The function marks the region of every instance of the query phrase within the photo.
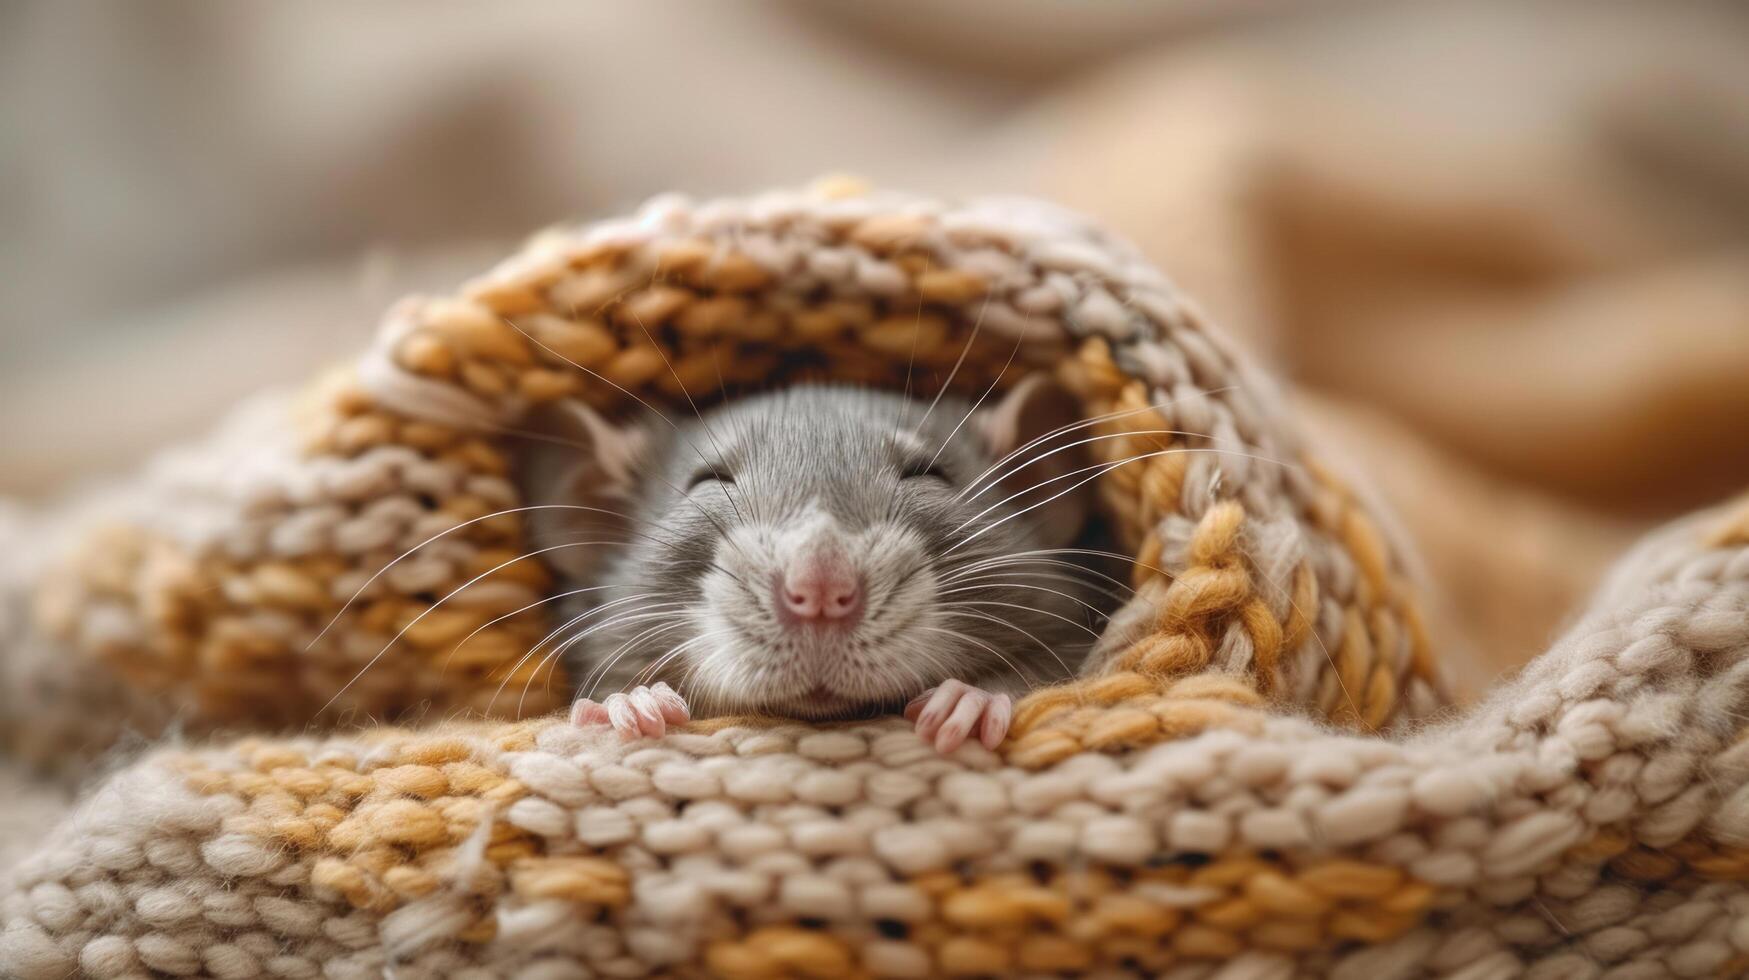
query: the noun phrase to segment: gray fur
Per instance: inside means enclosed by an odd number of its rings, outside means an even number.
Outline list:
[[[1077,664],[1092,638],[1083,595],[1069,581],[1036,576],[1053,566],[1002,569],[976,580],[942,582],[971,563],[1067,541],[1085,512],[1055,504],[996,526],[947,554],[956,543],[1075,481],[1065,481],[977,517],[979,513],[1019,489],[1014,480],[1064,472],[1071,464],[1066,453],[1047,471],[1035,467],[962,501],[954,497],[1002,452],[1039,434],[1036,413],[998,407],[973,413],[966,402],[946,397],[936,406],[887,392],[835,385],[806,385],[731,401],[675,428],[655,418],[615,431],[594,418],[579,428],[590,451],[564,449],[568,462],[525,465],[531,501],[579,504],[624,512],[630,520],[585,511],[534,521],[535,548],[585,540],[624,540],[624,546],[583,546],[565,563],[566,590],[597,586],[572,605],[567,664],[582,696],[596,697],[666,679],[701,713],[765,712],[812,719],[851,717],[896,710],[910,698],[950,678],[1011,693],[1060,679]],[[786,629],[777,617],[771,581],[799,534],[836,534],[865,575],[866,613],[848,632]],[[631,460],[628,481],[613,480],[615,453]],[[903,476],[928,465],[938,448],[941,475]],[[694,480],[712,472],[730,476],[733,483]],[[1041,535],[1040,515],[1063,526]]]

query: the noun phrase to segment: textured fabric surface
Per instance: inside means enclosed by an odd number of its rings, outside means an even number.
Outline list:
[[[105,782],[0,887],[0,963],[18,975],[410,976],[701,973],[740,977],[1111,972],[1150,975],[1295,976],[1730,975],[1749,966],[1749,745],[1739,737],[1749,697],[1749,508],[1726,509],[1675,525],[1625,560],[1586,617],[1517,679],[1468,712],[1451,712],[1403,555],[1356,489],[1307,448],[1273,394],[1154,269],[1077,217],[1025,200],[947,205],[828,181],[806,192],[702,203],[663,198],[625,220],[552,231],[451,298],[411,298],[389,312],[374,348],[297,399],[252,405],[206,444],[165,458],[148,476],[13,534],[3,734],[19,756],[67,765],[132,729],[151,735],[310,726],[311,734],[158,750]],[[525,552],[507,435],[541,402],[578,396],[609,412],[818,376],[980,393],[1028,370],[1052,370],[1097,419],[1102,510],[1135,560],[1135,597],[1118,613],[1080,679],[1022,700],[1008,742],[938,758],[898,720],[816,728],[756,718],[706,720],[658,741],[625,745],[542,716],[565,698],[565,678],[522,655],[545,631],[546,573]],[[408,722],[363,733],[315,731],[359,716]]]
[[[1097,489],[1125,547],[1135,552],[1137,597],[1095,653],[1096,682],[1038,695],[1017,715],[1013,751],[1036,765],[1082,748],[1134,746],[1199,728],[1229,701],[1268,698],[1375,731],[1443,701],[1415,598],[1383,529],[1345,484],[1307,453],[1267,384],[1229,352],[1158,273],[1080,218],[1034,202],[990,201],[956,206],[826,184],[805,193],[696,204],[662,198],[630,219],[550,232],[452,298],[410,297],[388,312],[374,348],[288,405],[271,399],[246,407],[205,445],[163,457],[145,478],[71,509],[56,547],[31,549],[32,608],[7,663],[5,724],[23,755],[60,761],[111,743],[122,730],[202,732],[481,713],[528,716],[550,710],[566,689],[552,665],[521,656],[547,631],[544,568],[527,550],[508,458],[521,417],[544,401],[578,396],[609,412],[820,376],[929,391],[943,382],[975,396],[1033,369],[1053,370],[1096,418]],[[1202,673],[1208,710],[1167,711],[1169,682]]]
[[[1610,601],[1471,717],[1397,741],[1347,734],[1252,707],[1233,708],[1220,730],[1134,752],[1087,752],[1035,771],[973,745],[941,759],[897,721],[821,729],[728,724],[628,746],[555,720],[239,744],[156,754],[109,782],[14,875],[1,906],[0,960],[20,976],[186,974],[241,976],[561,976],[702,973],[738,977],[1116,972],[1186,976],[1736,976],[1749,964],[1749,745],[1739,732],[1749,672],[1749,505],[1676,528],[1619,571]]]

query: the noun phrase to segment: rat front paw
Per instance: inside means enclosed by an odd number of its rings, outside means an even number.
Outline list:
[[[1006,735],[1012,716],[1013,702],[1008,695],[988,692],[956,680],[949,680],[940,686],[925,692],[914,699],[905,707],[904,717],[915,722],[915,730],[925,740],[933,743],[938,752],[945,754],[956,749],[974,734],[986,748],[994,750]]]
[[[608,696],[603,703],[581,697],[572,704],[570,716],[572,724],[580,726],[611,725],[625,742],[642,737],[661,737],[669,725],[683,724],[690,719],[689,708],[683,699],[667,683],[659,682],[652,686],[639,686],[629,693],[616,693]]]

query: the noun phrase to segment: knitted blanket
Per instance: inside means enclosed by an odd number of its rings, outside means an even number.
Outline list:
[[[413,298],[392,309],[366,354],[305,392],[251,406],[206,444],[167,457],[147,475],[8,532],[0,735],[14,756],[68,769],[123,736],[304,729],[305,734],[162,747],[110,777],[0,884],[0,969],[18,977],[875,976],[1058,974],[1254,977],[1735,976],[1749,965],[1749,505],[1673,525],[1630,556],[1567,636],[1478,707],[1450,710],[1404,556],[1375,510],[1305,444],[1268,384],[1136,253],[1076,217],[1030,201],[936,202],[827,182],[806,192],[702,203],[662,198],[626,220],[552,231],[450,298]],[[548,629],[546,571],[527,552],[507,452],[518,421],[543,402],[574,396],[612,413],[636,399],[685,405],[813,375],[980,395],[1031,370],[1053,370],[1098,422],[1101,508],[1134,561],[1135,597],[1115,616],[1080,679],[1023,699],[1005,744],[938,757],[898,719],[817,727],[763,718],[710,718],[659,740],[627,744],[547,716],[569,693],[556,668],[523,656]]]

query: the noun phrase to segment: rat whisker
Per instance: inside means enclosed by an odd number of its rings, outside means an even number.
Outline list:
[[[1028,549],[1019,551],[1002,553],[994,560],[1002,560],[1024,558],[1034,556],[1042,556],[1066,554],[1113,560],[1127,565],[1134,562],[1134,556],[1126,553],[1080,546],[1065,546],[1059,547]],[[1080,564],[1074,567],[1085,567]]]
[[[581,612],[552,629],[527,651],[525,655],[535,652],[568,631],[578,626],[591,617],[603,614],[624,604],[654,597],[661,593],[655,592],[646,592],[616,599],[596,605]],[[660,603],[634,607],[633,612],[670,603]],[[618,610],[614,615],[615,617],[628,610]],[[610,617],[602,623],[611,622],[614,617]]]
[[[739,585],[751,595],[752,591],[745,581],[717,559],[713,557],[708,565],[713,570],[721,572]]]
[[[1030,639],[1058,663],[1063,672],[1065,679],[1073,676],[1073,672],[1058,654],[1056,650],[1032,632],[1014,623],[994,615],[966,608],[958,603],[947,608],[947,616],[965,616],[1011,629]]]
[[[535,504],[502,509],[461,522],[429,537],[398,555],[369,577],[347,600],[317,635],[306,644],[304,652],[308,652],[323,638],[362,595],[380,578],[392,568],[421,549],[440,539],[470,526],[502,516],[542,510],[576,510],[600,513],[628,519],[628,515],[602,508],[571,504]]]
[[[922,430],[943,398],[951,388],[954,380],[970,353],[979,334],[992,297],[987,292],[980,307],[972,328],[946,378],[941,384],[926,410],[912,429],[912,434],[920,439]],[[930,467],[936,464],[941,452],[976,408],[975,403],[939,446],[930,461]],[[902,474],[895,482],[892,494],[888,501],[887,519],[891,520],[896,509],[903,483]],[[980,404],[1000,379],[999,374],[978,400]],[[1014,353],[1018,353],[1024,337],[1017,338]],[[914,334],[913,358],[915,354],[916,333]],[[922,310],[919,305],[919,328]],[[1015,357],[1012,353],[1009,359],[1010,365]],[[905,401],[909,403],[909,386]]]
[[[1010,558],[985,559],[968,566],[957,567],[942,574],[941,581],[945,584],[977,579],[1004,569],[1027,568],[1034,566],[1046,566],[1042,570],[1008,572],[1023,577],[1036,577],[1075,583],[1083,587],[1095,589],[1108,596],[1121,600],[1127,595],[1133,595],[1134,589],[1114,577],[1079,563],[1051,558],[1017,556]],[[1086,576],[1107,583],[1109,587],[1081,580],[1078,576]]]
[[[653,616],[671,616],[686,607],[686,601],[679,598],[669,598],[660,602],[650,602],[617,611],[611,616],[582,627],[582,620],[605,612],[610,604],[605,604],[573,618],[532,648],[539,649],[572,628],[583,627],[578,631],[559,641],[561,648],[568,648],[602,631]],[[628,602],[628,598],[621,598],[618,602]],[[659,595],[659,593],[645,593],[645,595]]]
[[[1173,455],[1204,452],[1235,456],[1287,466],[1292,465],[1262,456],[1220,449],[1196,447],[1182,447],[1138,454],[1113,462],[1096,464],[1038,482],[986,508],[959,526],[956,531],[963,530],[991,511],[1041,487],[1078,476],[1091,470],[1096,472],[1043,500],[1034,503],[985,526],[944,551],[944,556],[991,530],[1055,500],[1120,467],[1151,458]]]
[[[533,653],[570,631],[581,626],[588,619],[610,613],[608,618],[583,629],[592,631],[596,626],[609,625],[623,615],[681,604],[672,600],[661,602],[642,602],[663,594],[655,590],[623,597],[598,604],[582,611],[552,629],[526,651],[525,656]],[[633,606],[629,609],[615,608],[638,602],[643,604]]]
[[[1023,329],[1016,338],[1015,343],[1001,369],[996,372],[991,382],[967,410],[960,420],[938,446],[930,461],[931,467],[938,462],[942,453],[997,387],[1002,377],[1013,364],[1019,352],[1024,345],[1025,332]],[[955,366],[955,372],[972,345],[969,339],[967,344]],[[989,299],[986,295],[985,305],[980,309],[979,322],[981,324],[984,311],[988,306]]]
[[[1044,615],[1060,621],[1097,639],[1100,633],[1085,624],[1057,613],[1016,603],[985,599],[960,599],[943,603],[943,608],[968,611],[968,607],[982,607],[987,606],[1015,610],[1026,613]],[[1001,621],[1005,625],[1020,629],[1019,625],[1007,620],[1003,620],[993,614],[988,614],[994,620]],[[1038,641],[1052,651],[1054,656],[1054,649],[1042,641]]]
[[[713,346],[710,351],[712,365],[718,381],[718,393],[727,398],[728,387],[722,373],[719,356],[719,349]],[[743,501],[747,506],[748,511],[755,521],[763,519],[755,506],[756,498],[743,494]],[[730,429],[730,435],[738,439],[745,439],[745,432],[739,428],[731,416],[727,423]]]
[[[664,422],[678,434],[681,430],[669,417],[640,396],[609,378],[574,361],[546,344],[508,317],[500,316],[500,320],[548,354],[622,393]],[[572,312],[574,316],[578,312],[574,307]]]
[[[1121,601],[1134,594],[1134,588],[1127,583],[1103,571],[1080,562],[1040,556],[1019,556],[1010,558],[987,558],[971,564],[950,567],[939,573],[941,584],[954,584],[964,580],[971,580],[1004,570],[1021,577],[1033,577],[1073,584],[1077,587],[1095,590],[1102,594]]]
[[[1095,593],[1119,605],[1127,599],[1124,595],[1112,589],[1079,579],[1065,572],[1056,570],[1029,571],[1000,567],[980,573],[962,576],[942,583],[955,585],[976,583],[979,588],[999,589],[1002,582],[992,579],[1036,580]]]
[[[521,655],[506,673],[506,680],[500,684],[500,692],[504,684],[547,644],[566,631],[581,625],[587,619],[620,604],[645,598],[656,593],[647,593],[642,595],[626,597],[584,611],[556,627]],[[583,630],[568,643],[592,634],[597,628],[621,624],[629,617],[642,616],[659,604],[648,604],[644,606],[621,611],[613,616]],[[560,645],[553,653],[541,657],[542,664],[568,647]],[[664,611],[650,615],[669,615]]]
[[[503,692],[510,678],[535,655],[539,648],[538,644],[521,658],[500,684],[488,706],[494,705]],[[567,646],[563,643],[539,658],[537,668],[530,674],[529,683],[550,663],[562,656]],[[665,615],[667,613],[649,613],[635,612],[626,614],[626,619],[621,621],[640,621]],[[518,707],[519,714],[523,702],[519,698]],[[529,688],[525,685],[523,693],[524,699]]]
[[[925,412],[912,429],[913,436],[918,436],[942,398],[951,387],[953,381],[970,352],[978,334],[990,301],[990,296],[986,294],[972,329],[947,377],[942,383]],[[901,417],[911,404],[910,392],[917,345],[921,332],[922,303],[919,303],[911,353],[911,361],[907,367],[907,380],[905,394],[899,405]],[[903,483],[902,473],[898,475],[888,502],[887,519],[891,520],[895,512]],[[929,464],[933,466],[936,461],[933,457]],[[940,456],[939,447],[935,455]]]
[[[1039,564],[1067,568],[1096,575],[1100,574],[1090,563],[1054,557],[1058,552],[1071,553],[1078,549],[1064,548],[1029,549],[999,553],[981,558],[950,562],[943,572],[949,574],[980,570],[987,567],[1008,564]],[[1102,560],[1116,559],[1122,562],[1123,556],[1113,554],[1098,556]],[[1108,576],[1113,585],[1122,584]]]
[[[523,699],[519,699],[518,708],[518,715],[522,714],[522,703],[526,696],[528,689],[525,684]],[[556,650],[550,655],[548,659],[556,657],[562,654],[562,650]],[[662,629],[670,629],[681,624],[676,623]],[[541,672],[538,668],[534,673],[535,677],[539,675]],[[531,675],[530,682],[534,679]]]
[[[1172,435],[1195,437],[1199,435],[1182,430],[1162,429],[1147,429],[1101,434],[1075,441],[1049,450],[1019,463],[980,490],[966,497],[964,489],[955,499],[973,500],[992,488],[1000,485],[1000,480],[1048,457],[1092,443],[1135,436],[1154,435]],[[1295,464],[1264,455],[1248,456],[1294,469]],[[1231,452],[1235,455],[1247,455],[1218,447],[1175,447],[1180,448],[1193,448],[1199,451]],[[1247,446],[1243,448],[1258,448]]]
[[[721,709],[839,718],[893,707],[922,687],[954,676],[1008,690],[1072,673],[1108,610],[1132,592],[1120,573],[1095,551],[1038,547],[1069,540],[1076,532],[1057,512],[1026,505],[1125,463],[1108,459],[1054,479],[1009,496],[1036,468],[1015,479],[1007,471],[1066,448],[1028,436],[1065,418],[1055,389],[1048,404],[1034,405],[1032,380],[1015,392],[1004,382],[1017,372],[958,381],[970,354],[949,350],[958,371],[937,373],[918,341],[904,381],[908,392],[940,386],[933,399],[850,385],[787,388],[726,406],[694,383],[687,394],[695,419],[674,413],[668,420],[685,438],[645,440],[646,452],[625,458],[624,506],[649,521],[649,535],[598,562],[562,563],[561,571],[629,585],[588,600],[600,606],[564,623],[525,653],[510,677],[525,678],[524,701],[544,672],[550,684],[572,681],[575,698],[663,679],[696,705],[720,703]],[[698,455],[735,478],[718,490],[676,487]],[[992,445],[1024,441],[1031,447],[985,469],[976,486],[960,486],[966,473],[985,465]],[[982,356],[1000,355],[1001,341],[984,343],[977,323],[959,335]],[[702,366],[661,350],[671,382],[684,362],[695,382]],[[977,440],[992,401],[1005,398],[999,425]],[[994,478],[1004,482],[994,508],[975,500]],[[855,609],[860,614],[834,631],[812,623]],[[543,521],[534,526],[540,536],[587,521]],[[666,330],[639,323],[646,340],[670,343]],[[1144,434],[1122,451],[1167,444]],[[1084,432],[1077,447],[1117,436]],[[727,463],[702,453],[705,447],[736,454]],[[561,657],[571,670],[548,673],[545,663]],[[889,486],[885,480],[910,474],[918,482]],[[1016,341],[1009,365],[1017,368],[1024,341]],[[930,452],[945,466],[923,473]],[[597,418],[582,421],[608,438]]]
[[[636,674],[633,678],[619,689],[623,694],[627,688],[637,686],[655,678],[661,669],[685,653],[691,646],[695,645],[699,638],[695,636],[684,641],[653,660]]]
[[[454,645],[446,657],[440,674],[446,670],[456,654],[470,641],[481,632],[504,621],[545,604],[604,589],[635,587],[630,585],[605,584],[595,586],[564,591],[545,597],[493,618],[477,626]]]
[[[1100,618],[1106,618],[1104,613],[1096,607],[1077,597],[1065,592],[1047,587],[1007,581],[968,586],[962,586],[942,590],[940,594],[944,596],[969,592],[978,593],[988,593],[999,588],[1008,588],[1041,592],[1057,596],[1075,603],[1081,606]],[[1036,609],[1032,611],[1053,615],[1042,609]],[[1028,607],[1009,604],[1018,609],[1027,609]]]
[[[1162,402],[1155,402],[1140,407],[1103,413],[1057,427],[1032,439],[1003,455],[967,484],[964,492],[968,492],[998,469],[1035,447],[1072,432],[1130,416],[1168,408],[1181,399],[1175,398]],[[1229,385],[1199,393],[1206,395],[1219,394],[1237,387]]]
[[[894,425],[896,430],[903,431],[908,427],[906,419],[914,403],[911,397],[913,385],[917,348],[922,332],[921,327],[922,305],[919,301],[917,313],[917,319],[906,369],[903,397],[896,405]],[[887,514],[890,521],[896,505],[898,495],[902,487],[902,479],[895,480],[893,491],[888,501]]]
[[[961,631],[943,627],[927,626],[918,626],[917,629],[927,632],[940,633],[982,648],[1014,672],[1026,687],[1033,687],[1033,679],[1027,677],[1013,661],[986,643]]]
[[[509,318],[500,316],[501,320],[550,355],[568,364],[628,396],[665,423],[701,460],[705,461],[704,455],[695,443],[690,440],[673,420],[630,390],[565,356],[544,343]],[[664,478],[657,476],[658,480],[669,487],[679,498],[688,502],[727,539],[732,541],[725,528],[707,511],[682,490]]]
[[[926,424],[943,397],[951,387],[953,381],[970,352],[978,334],[992,299],[990,294],[986,293],[969,335],[947,377],[940,386],[927,409],[913,430],[913,434],[920,434],[923,426]]]
[[[471,578],[413,617],[334,694],[320,711],[326,711],[415,626],[436,609],[468,588],[511,565],[539,555],[574,547],[620,543],[601,541],[569,542],[550,546],[522,554],[503,562]]]
[[[639,317],[632,313],[631,318],[658,354],[698,421],[702,430],[720,459],[726,460],[726,454],[710,429],[696,403],[682,382],[670,358]],[[714,480],[740,521],[746,520],[729,489],[729,483]],[[693,444],[694,451],[701,464],[710,465],[708,458]]]
[[[658,658],[636,676],[627,686],[632,686],[654,680],[658,675],[660,670],[694,648],[728,634],[728,629],[719,629],[695,635],[675,646],[667,653]]]
[[[1139,567],[1163,576],[1170,574],[1166,570],[1152,564],[1138,561],[1136,556],[1114,551],[1083,547],[1060,547],[1056,548],[1033,549],[997,556],[998,560],[1010,557],[1017,558],[1058,554],[1075,555],[1112,560],[1126,566]],[[1119,581],[1108,576],[1104,576],[1109,582],[1131,591]],[[1068,562],[1072,567],[1083,568],[1087,566],[1072,562]]]
[[[640,645],[653,637],[672,630],[684,628],[690,624],[683,620],[671,620],[647,628],[626,641],[609,656],[596,679],[584,692],[583,697],[593,697],[595,689],[604,681],[618,662],[628,655]]]

